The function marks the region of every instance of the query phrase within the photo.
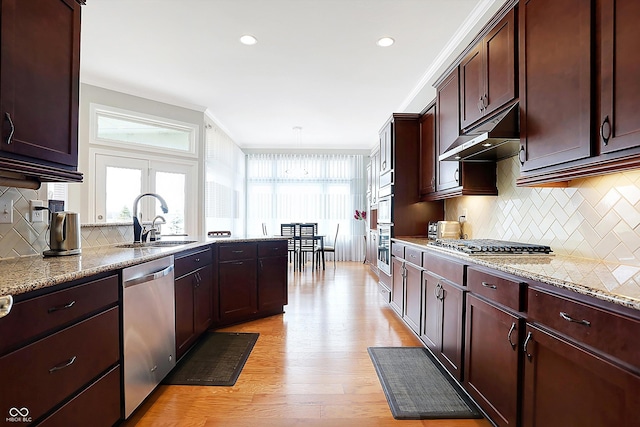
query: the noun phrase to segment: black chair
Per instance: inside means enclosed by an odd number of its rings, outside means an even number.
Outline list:
[[[312,253],[312,265],[315,266],[319,250],[318,241],[316,237],[317,224],[309,223],[304,224],[299,224],[299,247],[298,245],[299,253],[300,270],[302,270],[303,260],[306,260],[306,253]]]
[[[325,261],[324,257],[326,252],[330,252],[334,253],[333,257],[334,269],[336,266],[336,255],[335,250],[336,252],[337,241],[339,230],[339,223],[338,223],[336,228],[336,232],[334,240],[332,244],[332,245],[323,244],[321,249],[322,251],[322,255],[323,269],[324,267],[324,261]]]
[[[298,241],[296,233],[297,224],[291,223],[286,224],[281,224],[281,236],[288,237],[288,246],[289,262],[291,262],[293,257],[294,266],[294,270],[298,259],[297,257],[298,253]]]

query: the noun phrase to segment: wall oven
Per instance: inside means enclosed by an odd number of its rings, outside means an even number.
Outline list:
[[[385,196],[379,196],[377,214],[377,219],[378,223],[388,224],[392,223],[392,195],[387,195]]]
[[[382,224],[378,223],[378,234],[377,265],[379,269],[389,275],[391,274],[391,234],[392,224]]]

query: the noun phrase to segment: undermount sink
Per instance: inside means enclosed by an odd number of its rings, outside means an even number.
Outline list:
[[[131,243],[116,245],[116,247],[121,248],[135,248],[156,247],[167,247],[183,245],[197,242],[194,240],[186,240],[172,241],[168,241],[158,240],[160,241],[147,242],[143,242]]]

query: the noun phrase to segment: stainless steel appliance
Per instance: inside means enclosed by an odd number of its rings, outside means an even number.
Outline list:
[[[435,222],[430,222],[428,225],[428,238],[433,240],[438,239],[460,239],[462,230],[460,222],[454,221],[439,221]]]
[[[79,214],[72,212],[62,211],[60,212],[52,212],[49,227],[49,245],[50,249],[43,252],[43,256],[54,256],[73,255],[81,253],[81,239]]]
[[[549,246],[534,244],[488,239],[471,239],[467,240],[459,239],[438,239],[434,242],[428,244],[434,246],[460,254],[475,256],[482,255],[549,255],[552,251]]]
[[[174,285],[174,262],[173,255],[124,269],[122,275],[123,297],[123,347],[125,418],[129,416],[171,370],[175,365],[175,308]]]
[[[389,275],[391,274],[391,230],[392,226],[388,224],[378,224],[378,242],[377,265],[379,269]]]

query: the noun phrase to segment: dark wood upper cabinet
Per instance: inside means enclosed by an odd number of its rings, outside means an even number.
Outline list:
[[[470,127],[477,121],[493,112],[514,99],[517,94],[515,32],[516,23],[515,10],[511,9],[489,32],[481,41],[476,44],[460,63],[460,127],[464,129]]]
[[[593,33],[592,10],[593,2],[586,0],[529,0],[520,3],[520,71],[521,144],[524,150],[521,154],[522,170],[526,171],[592,156],[591,137],[591,85],[592,43]]]
[[[459,77],[457,66],[437,87],[436,104],[436,152],[438,156],[442,154],[450,148],[458,137],[460,128],[459,119],[460,115],[459,102]],[[460,186],[460,170],[458,162],[438,162],[436,178],[436,187],[437,191],[442,191]]]
[[[436,108],[434,103],[422,115],[419,122],[420,136],[420,168],[419,172],[420,178],[420,187],[419,189],[421,197],[436,191],[436,167],[437,161],[435,147],[435,132]]]
[[[640,62],[637,55],[638,40],[640,40],[640,26],[637,21],[640,16],[640,3],[636,0],[602,0],[600,4],[600,20],[601,30],[600,34],[601,68],[600,126],[599,131],[600,151],[604,153],[640,146],[640,111],[638,107],[640,100]]]
[[[0,148],[0,170],[21,173],[47,181],[82,181],[82,174],[77,173],[79,83],[80,27],[81,6],[74,0],[57,0],[36,2],[16,0],[2,0],[1,7],[0,61],[2,72],[0,76],[0,102],[2,125]]]

